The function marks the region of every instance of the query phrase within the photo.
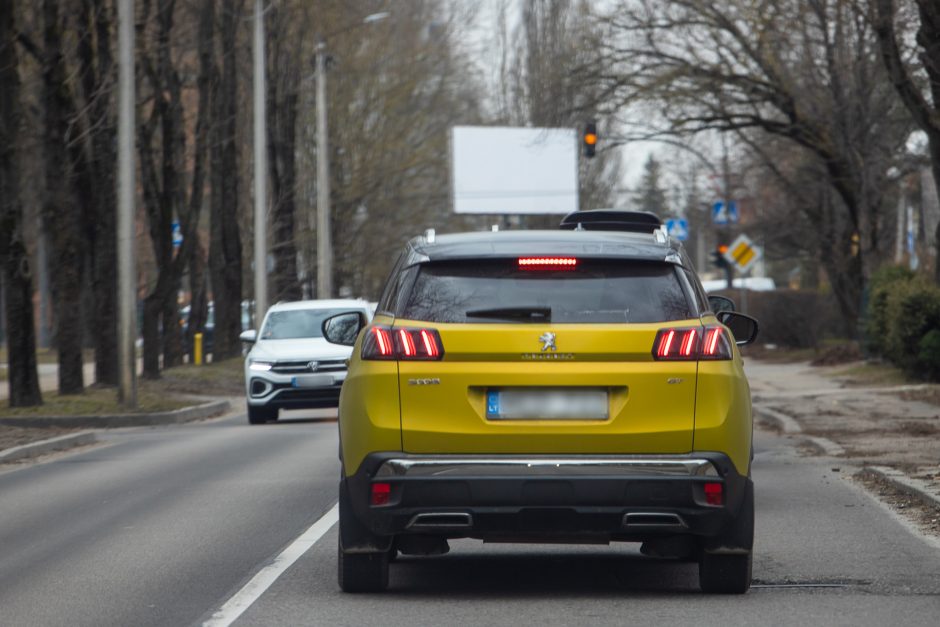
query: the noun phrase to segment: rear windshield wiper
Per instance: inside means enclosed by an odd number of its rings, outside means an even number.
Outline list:
[[[469,317],[498,318],[514,318],[529,319],[533,321],[551,321],[551,308],[543,306],[517,306],[515,307],[501,307],[470,310],[466,311],[465,315]]]

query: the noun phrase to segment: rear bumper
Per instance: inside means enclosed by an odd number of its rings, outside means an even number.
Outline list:
[[[369,454],[355,475],[346,479],[351,505],[356,517],[377,536],[417,533],[496,540],[568,540],[577,541],[644,540],[653,536],[682,534],[714,537],[737,514],[748,478],[737,473],[729,458],[721,453],[657,456],[619,455],[582,456],[454,455],[409,455],[400,453]],[[390,488],[387,504],[371,505],[372,483],[388,483]],[[721,483],[723,496],[721,505],[708,504],[704,490],[707,483]]]

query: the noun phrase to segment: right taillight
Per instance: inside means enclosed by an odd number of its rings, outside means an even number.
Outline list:
[[[719,326],[707,326],[690,328],[671,328],[661,329],[657,334],[652,351],[654,360],[673,361],[726,360],[732,359],[732,349],[726,330]]]
[[[362,344],[361,358],[365,360],[441,360],[444,352],[440,336],[436,329],[428,328],[394,328],[376,324],[368,329]]]

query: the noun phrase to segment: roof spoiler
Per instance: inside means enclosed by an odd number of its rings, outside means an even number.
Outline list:
[[[559,228],[563,230],[623,231],[653,234],[662,227],[662,220],[655,214],[650,212],[613,209],[593,209],[573,212],[565,216],[559,224]]]

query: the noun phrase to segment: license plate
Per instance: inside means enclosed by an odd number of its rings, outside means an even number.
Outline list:
[[[604,420],[608,418],[608,390],[604,388],[586,388],[580,387],[558,388],[512,388],[488,389],[486,396],[486,418],[493,420],[522,419],[583,420]]]
[[[291,383],[292,387],[297,388],[328,387],[334,385],[334,379],[332,375],[328,374],[312,374],[310,375],[303,375],[292,377]]]

